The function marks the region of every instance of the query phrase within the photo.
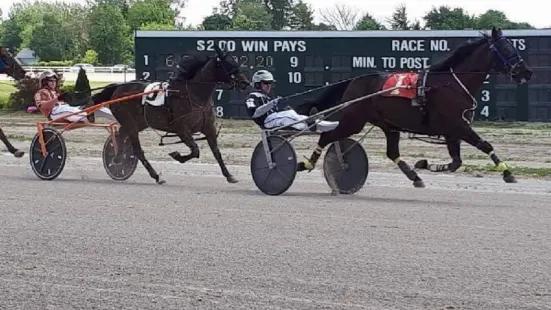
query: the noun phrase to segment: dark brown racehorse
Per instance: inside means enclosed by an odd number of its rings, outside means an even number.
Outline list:
[[[0,48],[0,73],[6,74],[11,77],[17,80],[23,79],[26,73],[19,63],[11,55],[8,51],[1,47]],[[5,135],[2,129],[0,127],[0,139],[5,145],[9,152],[16,157],[21,157],[25,154],[23,151],[19,150],[12,145]]]
[[[213,96],[217,84],[222,83],[240,91],[244,90],[250,85],[247,77],[239,71],[239,64],[228,54],[215,47],[216,54],[212,56],[201,54],[191,54],[182,58],[175,78],[169,81],[164,105],[158,106],[143,105],[141,98],[114,104],[109,107],[121,126],[119,130],[120,137],[129,137],[134,153],[139,159],[150,175],[159,184],[165,183],[145,157],[139,139],[139,133],[148,127],[168,133],[176,134],[190,149],[190,154],[182,155],[176,151],[168,154],[182,164],[193,158],[199,158],[199,148],[193,137],[194,133],[203,133],[221,169],[222,173],[231,184],[237,182],[225,165],[217,141],[216,117],[214,113]],[[109,85],[101,92],[92,96],[92,100],[95,104],[137,93],[143,92],[150,83],[146,81],[134,81],[125,83]]]
[[[452,162],[435,170],[445,170],[454,171],[461,166],[460,141],[463,140],[488,155],[503,174],[504,181],[510,183],[517,181],[505,163],[498,158],[491,144],[480,137],[471,127],[476,101],[473,96],[482,85],[486,76],[492,69],[507,76],[519,84],[531,80],[532,70],[527,66],[510,40],[503,36],[501,30],[493,28],[490,36],[483,34],[482,38],[464,44],[455,50],[445,59],[429,68],[425,84],[425,102],[419,106],[412,104],[412,99],[395,96],[375,96],[350,105],[341,111],[340,123],[335,129],[321,134],[317,147],[308,161],[298,163],[298,171],[313,169],[324,148],[331,143],[361,132],[367,122],[379,127],[385,134],[387,147],[386,154],[413,183],[414,187],[424,187],[424,182],[410,166],[400,158],[399,146],[400,132],[408,132],[417,134],[444,137]],[[346,102],[381,90],[392,73],[381,72],[354,78],[341,88],[340,102]],[[423,162],[420,166],[427,168],[429,163]],[[424,83],[419,75],[418,85]]]

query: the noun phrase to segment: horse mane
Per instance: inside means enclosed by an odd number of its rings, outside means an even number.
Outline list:
[[[212,57],[204,53],[194,52],[190,52],[183,55],[179,63],[176,71],[176,75],[175,80],[180,81],[184,81],[192,79],[197,73]]]
[[[451,67],[452,68],[459,64],[467,57],[473,53],[478,47],[487,42],[490,37],[482,32],[483,37],[475,40],[470,40],[461,45],[451,52],[446,58],[435,64],[430,67],[430,71],[435,72],[449,71]]]

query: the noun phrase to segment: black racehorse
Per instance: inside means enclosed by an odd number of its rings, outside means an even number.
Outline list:
[[[17,80],[25,78],[26,72],[21,66],[11,55],[8,51],[1,47],[0,48],[0,73],[3,73]],[[9,152],[16,157],[22,157],[25,153],[12,145],[5,135],[2,129],[0,127],[0,139],[5,145]]]
[[[216,55],[209,55],[196,53],[187,55],[180,62],[176,77],[168,82],[166,89],[166,96],[164,106],[151,106],[147,104],[143,104],[140,98],[113,104],[109,107],[121,126],[119,130],[119,137],[128,137],[134,153],[139,159],[150,175],[159,184],[165,183],[145,157],[139,139],[139,132],[149,127],[163,132],[175,134],[190,148],[191,152],[187,155],[182,155],[178,152],[171,152],[169,155],[180,163],[184,163],[192,158],[199,158],[199,148],[192,135],[196,133],[203,133],[222,171],[228,182],[233,183],[237,182],[225,165],[217,141],[216,116],[214,112],[213,94],[217,85],[222,83],[240,91],[247,89],[249,82],[246,76],[239,71],[239,64],[229,55],[216,46]],[[95,104],[130,95],[143,92],[152,83],[145,81],[133,81],[125,83],[108,85],[104,90],[92,96],[92,100]]]
[[[475,93],[482,85],[487,75],[492,69],[507,76],[520,84],[530,80],[533,73],[523,60],[510,40],[503,36],[501,29],[492,28],[491,36],[484,34],[481,38],[467,42],[457,48],[445,59],[429,68],[425,80],[420,74],[416,84],[425,89],[424,102],[418,105],[412,103],[411,99],[392,95],[371,97],[349,105],[341,111],[340,123],[335,129],[321,134],[316,148],[309,159],[299,163],[297,169],[301,171],[313,169],[323,150],[328,144],[361,132],[367,122],[379,127],[385,134],[387,147],[386,154],[413,183],[414,187],[424,187],[424,182],[408,164],[400,158],[399,146],[400,132],[408,132],[417,134],[444,137],[452,160],[450,164],[440,165],[438,171],[455,171],[463,164],[460,155],[460,143],[462,139],[488,155],[502,173],[504,181],[510,183],[517,181],[505,163],[498,158],[491,144],[480,137],[471,126],[476,106]],[[381,90],[388,78],[396,75],[386,72],[355,77],[337,88],[340,100],[336,103],[349,101]],[[328,93],[327,97],[335,97],[335,93]],[[424,167],[429,166],[425,160]]]

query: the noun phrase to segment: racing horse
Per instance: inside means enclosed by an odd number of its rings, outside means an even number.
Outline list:
[[[425,187],[423,180],[417,174],[400,156],[399,148],[400,132],[444,137],[452,163],[441,165],[437,171],[456,171],[462,164],[460,153],[461,139],[488,155],[503,175],[504,182],[515,183],[516,179],[508,167],[496,154],[492,145],[477,134],[471,126],[477,104],[474,94],[482,85],[487,75],[492,69],[507,76],[520,85],[531,79],[532,71],[523,60],[512,42],[503,35],[501,30],[493,27],[490,35],[482,33],[482,37],[462,44],[440,62],[419,73],[399,73],[379,72],[352,78],[346,85],[329,92],[328,97],[335,97],[335,92],[340,92],[340,102],[345,102],[400,85],[412,87],[397,89],[345,106],[342,110],[339,125],[332,130],[321,134],[316,148],[308,159],[297,164],[297,171],[312,171],[323,149],[331,143],[361,132],[367,122],[381,129],[386,136],[386,154],[413,183],[414,187]]]
[[[0,46],[0,72],[8,75],[16,80],[19,80],[25,78],[25,71],[15,58],[12,57],[10,53],[6,50]],[[10,153],[17,157],[21,157],[26,153],[14,147],[8,139],[0,127],[0,139],[4,144]]]
[[[167,82],[132,81],[125,83],[110,84],[97,94],[92,95],[91,99],[95,104],[142,92],[147,92],[156,87],[163,87],[165,95],[153,93],[145,97],[111,105],[110,109],[120,125],[118,138],[127,136],[134,153],[158,185],[166,183],[151,165],[145,157],[139,139],[139,133],[148,127],[178,136],[190,149],[190,153],[182,156],[177,150],[168,154],[175,160],[182,163],[194,158],[199,158],[199,148],[193,137],[193,133],[202,133],[207,141],[211,150],[228,182],[233,183],[238,182],[225,166],[217,141],[216,117],[214,111],[213,94],[217,85],[221,83],[239,91],[245,90],[249,85],[248,79],[239,69],[239,65],[228,53],[224,53],[219,47],[215,45],[215,55],[210,55],[195,53],[186,55],[181,59],[175,77]],[[149,102],[157,102],[153,106]],[[117,140],[118,146],[122,144]]]

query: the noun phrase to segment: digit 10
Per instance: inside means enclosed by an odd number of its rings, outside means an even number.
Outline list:
[[[290,59],[290,63],[292,68],[296,68],[298,65],[298,57],[296,56],[291,56]]]

